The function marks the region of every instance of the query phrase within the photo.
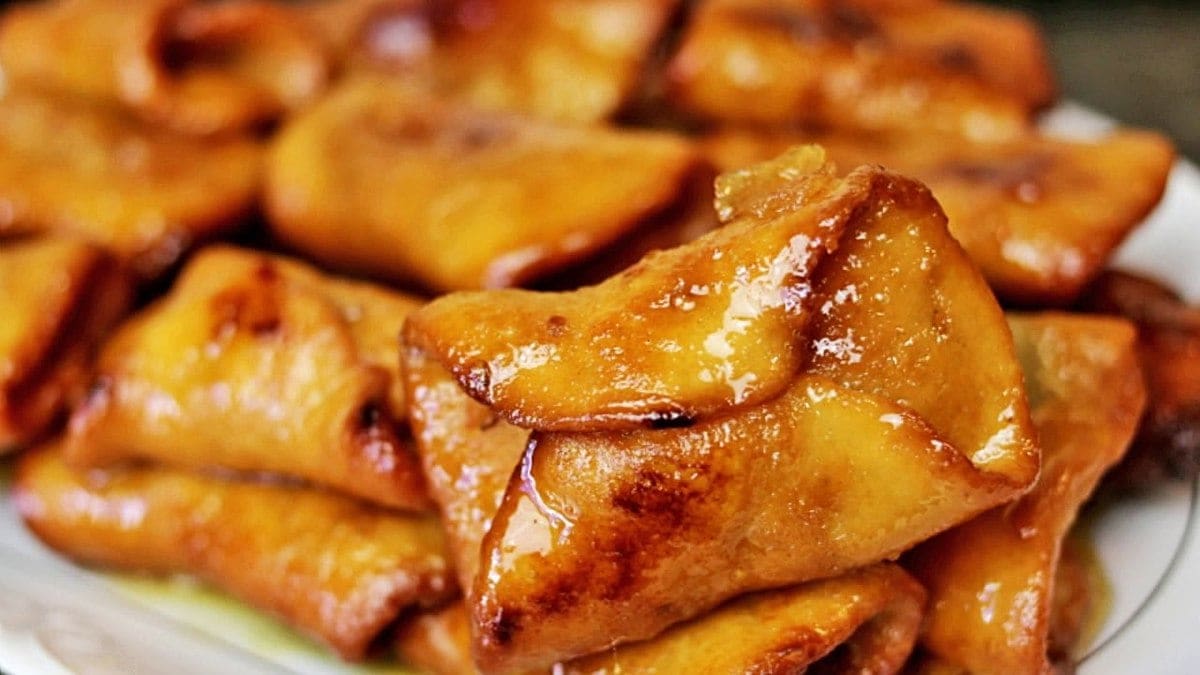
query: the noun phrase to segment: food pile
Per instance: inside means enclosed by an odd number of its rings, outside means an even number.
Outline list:
[[[1122,128],[1090,141],[1046,137],[1035,122],[1056,97],[1041,38],[1024,16],[942,0],[315,0],[297,4],[246,0],[45,0],[6,8],[0,21],[0,447],[16,457],[10,497],[31,530],[50,547],[90,567],[197,578],[280,618],[345,659],[388,658],[433,673],[1039,673],[1070,668],[1095,620],[1096,573],[1066,535],[1101,481],[1117,494],[1196,473],[1200,451],[1200,313],[1151,281],[1105,270],[1113,251],[1160,201],[1174,157],[1170,143],[1156,133]]]

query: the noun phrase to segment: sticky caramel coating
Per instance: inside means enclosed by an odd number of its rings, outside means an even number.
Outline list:
[[[1042,471],[1034,488],[1014,503],[988,512],[919,546],[906,559],[906,564],[930,592],[930,604],[921,644],[939,658],[977,675],[1045,672],[1049,667],[1047,648],[1056,571],[1062,542],[1081,504],[1088,498],[1104,471],[1119,459],[1129,444],[1144,406],[1145,391],[1135,352],[1135,333],[1130,323],[1115,319],[1051,313],[1013,316],[1009,320],[1025,373],[1033,417],[1043,449]]]
[[[743,592],[790,585],[879,561],[1017,494],[1035,477],[1038,463],[1019,370],[1004,318],[985,284],[945,229],[945,218],[922,185],[868,166],[843,181],[834,178],[819,149],[802,148],[762,165],[723,177],[718,183],[718,209],[730,222],[714,233],[652,259],[617,278],[670,293],[682,273],[696,273],[706,286],[727,289],[748,264],[712,265],[712,259],[781,261],[774,286],[763,284],[750,299],[775,309],[791,294],[808,320],[793,323],[779,311],[770,350],[757,338],[743,344],[751,355],[796,353],[792,368],[748,371],[760,381],[776,376],[780,384],[759,402],[728,401],[699,417],[645,417],[655,429],[595,415],[564,431],[553,416],[540,417],[483,544],[480,569],[469,595],[481,665],[500,671],[539,668],[623,641],[645,639]],[[636,360],[655,324],[673,328],[683,349],[671,364],[678,383],[706,385],[702,369],[689,369],[686,348],[722,337],[763,334],[745,297],[730,294],[714,306],[663,304],[661,323],[612,328],[626,340],[605,353],[565,337],[556,359],[529,365],[541,384],[513,398],[526,408],[611,395],[608,383],[593,385],[589,372]],[[541,313],[558,312],[585,293],[594,314],[632,298],[619,283],[558,295],[503,291],[446,296],[409,317],[405,342],[452,372],[461,355],[518,351],[526,327],[548,325]],[[437,342],[448,324],[459,331],[462,315],[476,318],[479,340]],[[558,323],[585,336],[594,334],[583,317]],[[741,323],[702,324],[726,310]],[[508,417],[493,398],[490,411]],[[672,260],[710,263],[671,265]]]
[[[802,363],[803,348],[794,338],[807,322],[811,276],[853,218],[871,208],[877,176],[864,172],[843,184],[821,168],[823,157],[817,149],[804,149],[780,163],[811,175],[797,194],[784,194],[776,204],[736,188],[738,174],[730,174],[718,185],[718,211],[724,226],[688,245],[655,254],[598,285],[561,294],[514,290],[455,294],[440,299],[412,317],[406,328],[409,343],[438,356],[467,392],[512,423],[529,428],[575,430],[682,424],[733,406],[754,404],[779,393]]]
[[[432,498],[440,508],[449,546],[462,589],[471,589],[479,566],[481,543],[501,502],[510,478],[528,441],[530,431],[509,424],[485,406],[471,399],[442,366],[419,349],[406,346],[403,356],[405,395],[410,402],[409,415],[413,434]]]
[[[261,150],[257,143],[242,139],[200,141],[150,129],[111,108],[83,104],[74,99],[10,89],[0,99],[0,234],[47,233],[82,238],[100,245],[131,265],[139,277],[154,277],[193,243],[229,229],[249,210],[256,195],[261,165]]]
[[[979,138],[1002,138],[1018,133],[1027,126],[1031,112],[1053,101],[1054,87],[1042,40],[1031,22],[1018,14],[953,2],[893,2],[886,0],[707,0],[696,10],[667,72],[668,96],[680,107],[702,117],[741,124],[777,126],[807,125],[847,129],[934,129]]]
[[[651,640],[623,645],[557,665],[553,672],[568,675],[623,673],[760,673],[765,674],[864,672],[882,674],[899,672],[916,640],[925,591],[895,564],[883,563],[833,578],[785,589],[749,595],[732,601],[699,618],[672,627]],[[409,662],[438,675],[473,675],[478,672],[470,658],[470,632],[465,606],[457,603],[436,613],[421,616],[403,627],[397,644],[402,656]]]
[[[227,247],[210,247],[193,258],[167,296],[126,323],[102,349],[92,394],[72,416],[68,458],[76,466],[97,467],[137,458],[190,468],[219,467],[242,472],[268,472],[300,478],[389,506],[412,509],[429,506],[417,457],[403,436],[392,406],[403,403],[396,372],[394,340],[405,315],[419,304],[415,300],[379,288],[331,279],[304,265],[278,257]]]
[[[643,218],[673,203],[697,158],[687,141],[664,133],[554,125],[503,113],[485,113],[422,94],[396,81],[356,79],[292,121],[275,141],[269,159],[266,205],[273,232],[288,244],[328,264],[392,278],[411,279],[437,291],[521,285],[589,256],[634,229]]]
[[[308,24],[289,10],[273,3],[241,0],[219,3],[201,3],[184,0],[142,0],[133,4],[119,0],[50,0],[7,7],[0,32],[0,57],[7,79],[125,106],[148,121],[187,133],[210,134],[243,130],[277,117],[310,101],[323,87],[328,76],[328,59]]]
[[[430,516],[401,514],[321,490],[276,484],[224,481],[164,468],[140,468],[117,472],[73,472],[57,447],[46,447],[21,458],[14,487],[15,504],[29,527],[49,546],[88,565],[158,574],[189,573],[259,608],[276,615],[351,660],[363,659],[372,640],[408,608],[436,606],[452,597],[456,589],[437,520]]]
[[[422,80],[447,95],[487,108],[520,111],[544,118],[568,122],[596,122],[611,117],[631,95],[678,0],[445,0],[434,2],[416,0],[335,0],[310,3],[308,10],[348,61],[380,68]]]
[[[114,262],[95,246],[67,239],[40,239],[0,244],[0,348],[0,455],[29,442],[44,432],[87,387],[91,355],[102,336],[127,308],[130,293],[129,279],[119,272]]]
[[[1070,302],[1098,274],[1122,240],[1148,215],[1162,196],[1175,154],[1169,141],[1156,133],[1122,128],[1094,141],[1061,140],[1030,133],[1004,142],[980,142],[926,132],[879,134],[825,133],[820,134],[721,132],[708,138],[707,147],[716,164],[729,169],[771,157],[799,142],[822,144],[833,161],[845,170],[865,163],[878,164],[926,182],[946,212],[952,232],[984,274],[997,293],[1010,302],[1026,305],[1060,305]]]

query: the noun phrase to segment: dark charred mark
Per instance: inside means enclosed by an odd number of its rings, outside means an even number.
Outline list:
[[[979,63],[975,54],[964,45],[960,44],[950,44],[940,47],[936,52],[936,59],[938,64],[948,70],[968,74],[973,74],[979,71]]]
[[[978,184],[990,185],[1006,192],[1019,201],[1032,202],[1040,198],[1043,191],[1042,179],[1052,164],[1052,158],[1046,155],[1034,154],[987,162],[959,161],[948,162],[937,171],[937,175]]]
[[[264,260],[255,270],[252,276],[253,282],[249,284],[230,286],[212,298],[211,305],[214,321],[212,332],[213,339],[228,338],[233,332],[246,331],[257,337],[270,337],[278,333],[283,325],[280,310],[283,303],[282,292],[282,280],[274,264]]]
[[[819,42],[856,42],[880,36],[880,28],[870,17],[856,8],[839,2],[825,11],[808,11],[778,7],[749,7],[736,10],[733,14],[735,20],[752,26],[784,33],[796,42],[812,43]]]
[[[370,431],[380,426],[382,416],[379,405],[374,402],[368,402],[360,408],[355,422],[356,426],[355,431],[360,432]]]
[[[510,128],[493,120],[480,120],[473,123],[461,130],[459,142],[464,149],[472,151],[484,149],[499,144],[512,136]]]
[[[660,412],[656,411],[651,413],[647,421],[649,428],[658,430],[669,429],[689,428],[697,422],[695,418],[681,411],[670,411]]]
[[[488,620],[484,627],[487,635],[497,646],[506,646],[512,643],[514,634],[520,629],[522,614],[520,610],[500,608],[497,614]]]
[[[682,522],[689,502],[697,495],[686,484],[651,469],[644,468],[639,470],[632,484],[624,486],[612,496],[612,502],[614,506],[635,516],[657,517],[672,525],[677,525]]]
[[[281,279],[277,267],[273,263],[268,260],[263,260],[259,265],[255,271],[255,277],[264,284],[272,284],[276,283]]]
[[[567,321],[566,317],[559,315],[553,315],[548,318],[547,323],[548,330],[551,335],[555,337],[561,337],[566,334],[568,321]]]

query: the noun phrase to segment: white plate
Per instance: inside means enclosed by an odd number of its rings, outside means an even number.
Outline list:
[[[129,675],[135,673],[261,673],[294,672],[316,674],[406,672],[395,666],[350,667],[336,661],[270,619],[183,581],[148,582],[84,571],[47,552],[24,531],[6,498],[0,506],[0,671],[14,675],[61,673]],[[1080,675],[1124,675],[1130,673],[1185,675],[1200,672],[1200,639],[1196,639],[1200,602],[1200,520],[1196,485],[1174,485],[1147,498],[1119,503],[1096,515],[1092,536],[1113,586],[1113,606],[1092,648],[1079,669]],[[1165,199],[1151,218],[1122,248],[1115,265],[1155,277],[1182,292],[1191,302],[1200,301],[1200,175],[1195,166],[1182,161],[1174,169]],[[1079,106],[1064,105],[1047,118],[1047,127],[1065,135],[1094,135],[1111,123]],[[7,493],[6,482],[0,477],[0,499]]]

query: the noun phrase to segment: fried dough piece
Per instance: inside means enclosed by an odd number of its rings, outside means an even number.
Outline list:
[[[324,27],[327,37],[352,61],[357,60],[416,79],[447,95],[484,108],[526,112],[534,116],[567,122],[596,122],[611,117],[632,94],[656,42],[678,4],[677,0],[406,0],[333,0],[311,4],[309,10]]]
[[[976,675],[1044,672],[1049,668],[1048,637],[1056,571],[1061,545],[1080,505],[1087,499],[1105,471],[1121,457],[1132,437],[1145,402],[1145,390],[1136,357],[1134,328],[1127,322],[1115,319],[1051,313],[1010,317],[1018,354],[1025,369],[1032,413],[1043,448],[1042,470],[1034,489],[1013,504],[997,508],[916,548],[906,559],[906,565],[930,591],[930,605],[921,641],[929,652]]]
[[[14,486],[15,503],[30,529],[49,546],[85,564],[157,574],[189,573],[251,604],[272,613],[351,660],[363,659],[372,640],[408,608],[431,608],[452,598],[456,589],[437,519],[427,515],[404,515],[321,490],[265,483],[230,482],[163,468],[137,468],[125,472],[72,472],[57,447],[39,449],[21,460]]]
[[[1008,329],[989,289],[945,230],[944,216],[920,184],[867,166],[838,181],[817,148],[804,148],[719,181],[719,211],[728,224],[686,246],[656,255],[599,286],[567,294],[497,291],[447,295],[408,317],[405,343],[452,373],[464,391],[487,402],[493,414],[534,431],[484,543],[470,599],[479,657],[486,670],[536,669],[620,642],[643,640],[741,593],[826,577],[883,559],[1019,493],[1036,476],[1038,460]],[[750,401],[706,382],[703,347],[720,344],[739,382],[767,382]],[[666,418],[641,389],[614,389],[603,372],[625,362],[629,380],[678,384],[673,401],[686,415]],[[644,353],[674,342],[669,373]],[[510,389],[485,397],[477,382],[498,383],[504,377]],[[487,378],[454,368],[474,361]],[[562,414],[564,404],[582,412],[574,417]],[[480,328],[463,326],[469,314]]]
[[[250,210],[257,192],[261,162],[260,145],[243,139],[201,141],[150,129],[114,109],[83,104],[79,100],[10,89],[0,99],[0,235],[47,232],[82,238],[99,244],[133,267],[138,276],[152,278],[173,262],[189,245],[228,229]]]
[[[0,249],[0,441],[0,455],[38,437],[64,412],[68,404],[81,397],[88,381],[88,370],[96,344],[127,308],[130,294],[129,280],[104,253],[92,245],[64,239],[40,239],[5,244]]]
[[[567,675],[605,673],[899,673],[917,637],[924,595],[923,589],[896,565],[884,563],[832,578],[781,590],[752,594],[735,600],[698,619],[672,627],[654,639],[598,652],[557,666],[553,672]],[[411,663],[438,675],[473,675],[478,672],[469,658],[470,638],[466,607],[457,603],[434,614],[422,616],[402,628],[398,642],[400,653]]]
[[[927,133],[859,134],[758,134],[728,131],[710,136],[707,147],[715,162],[726,170],[768,158],[799,142],[820,143],[837,165],[848,168],[866,163],[879,164],[926,182],[947,213],[951,232],[981,269],[995,291],[1011,302],[1044,306],[1068,303],[1097,275],[1121,241],[1160,201],[1175,156],[1170,141],[1152,132],[1120,130],[1095,141],[1069,141],[1031,134],[1003,142],[979,142]]]
[[[170,294],[126,323],[102,349],[94,391],[72,417],[68,459],[77,466],[98,467],[137,457],[189,468],[219,467],[244,472],[268,472],[301,478],[385,505],[411,509],[429,506],[418,461],[399,428],[401,397],[393,346],[403,319],[419,302],[372,286],[328,278],[304,265],[277,257],[225,247],[203,249],[184,270]]]
[[[1123,316],[1135,322],[1138,330],[1138,354],[1148,385],[1148,407],[1131,449],[1121,464],[1108,475],[1106,483],[1119,489],[1147,489],[1172,478],[1191,480],[1200,473],[1200,307],[1188,305],[1172,291],[1150,280],[1122,272],[1110,271],[1099,277],[1081,300],[1081,309]]]
[[[10,6],[5,10],[0,37],[0,62],[9,81],[32,84],[101,101],[122,104],[149,121],[191,134],[209,134],[242,130],[269,121],[312,100],[322,89],[328,77],[328,59],[306,21],[276,3],[239,0],[211,3],[176,0],[49,0]]]
[[[466,591],[471,590],[479,566],[481,543],[501,502],[510,478],[528,441],[530,431],[509,424],[463,392],[444,367],[417,348],[408,347],[404,349],[403,374],[411,426],[432,499],[438,504],[447,533],[448,545],[461,586]]]
[[[884,130],[893,129],[934,129],[979,138],[1004,138],[1026,128],[1032,112],[1054,100],[1054,84],[1042,41],[1031,21],[1016,13],[952,2],[875,0],[706,0],[696,11],[666,74],[668,96],[681,108],[703,117],[725,122],[774,126],[810,125],[825,128]]]
[[[664,133],[558,126],[509,115],[471,110],[418,92],[400,83],[359,78],[340,89],[284,129],[270,153],[266,206],[274,232],[286,243],[329,264],[393,278],[411,278],[435,290],[517,286],[564,267],[610,245],[645,218],[674,202],[697,159],[688,141]]]

